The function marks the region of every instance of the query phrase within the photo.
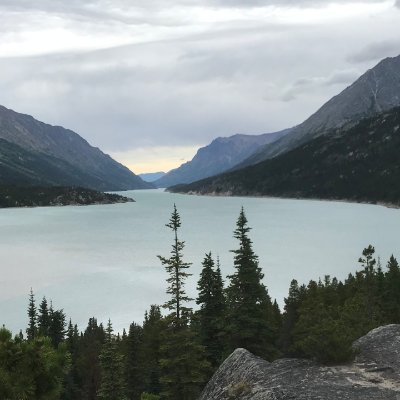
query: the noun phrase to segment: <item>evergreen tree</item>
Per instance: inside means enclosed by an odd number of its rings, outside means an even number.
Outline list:
[[[143,328],[133,322],[130,326],[128,334],[124,340],[124,364],[127,400],[140,400],[140,396],[144,389],[144,377],[142,353],[143,333]]]
[[[332,281],[327,276],[323,282],[310,281],[306,293],[298,310],[299,317],[297,322],[293,331],[293,346],[297,355],[302,357],[311,358],[324,363],[336,363],[346,361],[353,355],[351,345],[354,339],[351,332],[340,318],[340,314],[338,304],[336,300],[337,294],[336,288],[337,284],[336,280]]]
[[[32,340],[36,337],[37,333],[37,312],[34,295],[32,288],[31,287],[29,298],[28,314],[29,320],[28,327],[26,331],[28,340]]]
[[[64,338],[65,338],[66,318],[65,314],[62,309],[56,310],[53,309],[52,304],[49,310],[49,315],[50,323],[48,329],[48,334],[54,347],[57,348],[59,344],[63,342]]]
[[[51,320],[49,313],[48,305],[47,301],[45,297],[44,296],[41,303],[40,303],[37,320],[38,322],[38,331],[39,335],[44,336],[49,336],[49,331]]]
[[[143,326],[143,338],[142,349],[143,371],[144,376],[143,380],[145,386],[144,391],[150,394],[159,394],[161,390],[161,385],[160,381],[161,373],[160,366],[162,337],[165,327],[165,322],[161,315],[160,306],[152,305],[148,313],[146,310]]]
[[[105,338],[105,332],[102,324],[98,324],[96,318],[90,318],[86,329],[79,341],[79,346],[77,364],[77,369],[83,400],[97,400],[97,393],[100,387],[101,375],[101,370],[99,357]]]
[[[68,374],[65,379],[64,384],[64,388],[62,396],[62,400],[74,400],[82,398],[82,392],[81,388],[82,384],[79,374],[78,363],[80,336],[78,331],[77,324],[73,325],[70,318],[67,330],[66,338],[65,342],[68,350],[71,356],[71,368]]]
[[[26,341],[17,336],[13,340],[10,332],[3,328],[0,331],[0,399],[9,400],[34,399],[35,400],[59,400],[62,389],[62,382],[69,367],[69,358],[65,346],[61,346],[56,350],[52,347],[49,339],[41,337],[34,337]]]
[[[389,260],[387,264],[387,271],[385,275],[384,283],[384,296],[385,312],[387,319],[388,323],[400,323],[400,268],[396,258],[392,255]]]
[[[99,358],[102,372],[101,377],[101,384],[98,393],[98,400],[122,400],[126,399],[125,394],[123,367],[123,360],[121,355],[117,351],[117,345],[115,335],[114,337],[111,321],[109,320],[107,325],[104,344]]]
[[[358,301],[364,304],[364,315],[368,323],[367,329],[372,327],[378,325],[380,319],[381,309],[379,303],[378,283],[376,266],[378,261],[374,258],[375,248],[370,245],[362,251],[362,257],[359,258],[359,262],[364,269],[356,275],[358,287],[357,293],[359,297]]]
[[[161,398],[168,400],[193,400],[197,398],[208,376],[209,365],[206,359],[205,351],[203,346],[199,344],[194,332],[190,327],[189,322],[186,316],[182,316],[179,325],[175,325],[172,317],[167,317],[167,330],[163,333],[161,351],[162,357],[160,361],[162,372],[161,381],[162,387]]]
[[[277,351],[274,342],[274,336],[270,317],[272,310],[272,305],[271,300],[265,287],[262,283],[263,275],[258,264],[258,258],[255,254],[252,248],[252,243],[248,235],[250,229],[247,224],[248,222],[242,207],[234,233],[234,237],[239,240],[239,249],[233,250],[235,273],[229,277],[230,283],[227,289],[228,313],[229,346],[231,351],[239,347],[243,347],[257,355],[265,357],[269,359],[275,357]]]
[[[181,220],[175,204],[169,223],[165,225],[173,231],[174,239],[172,247],[171,256],[168,258],[162,256],[158,256],[165,268],[169,276],[167,280],[168,285],[167,292],[172,297],[164,305],[171,313],[170,315],[176,325],[182,320],[182,314],[186,313],[190,310],[183,305],[192,299],[187,296],[184,289],[185,281],[190,275],[187,271],[191,264],[183,261],[183,257],[184,241],[180,241],[178,237],[178,230],[181,226]]]
[[[202,264],[203,267],[197,287],[198,291],[198,297],[196,301],[200,308],[196,313],[196,320],[198,324],[198,329],[201,343],[205,346],[208,360],[214,369],[219,366],[222,361],[224,354],[224,331],[225,309],[225,301],[222,277],[219,264],[216,267],[210,251],[210,253],[206,255]]]
[[[160,363],[162,370],[161,380],[163,387],[162,396],[168,400],[191,400],[196,398],[206,378],[206,371],[209,365],[205,360],[204,347],[197,343],[194,333],[189,324],[189,318],[192,310],[185,304],[191,300],[186,294],[184,287],[185,281],[190,274],[186,271],[191,264],[183,261],[184,242],[178,239],[178,230],[182,224],[175,205],[169,222],[166,226],[172,230],[174,237],[171,254],[169,258],[158,256],[170,277],[167,279],[168,287],[167,292],[171,297],[164,306],[171,312],[166,319],[166,328],[163,335],[161,350],[162,356]]]

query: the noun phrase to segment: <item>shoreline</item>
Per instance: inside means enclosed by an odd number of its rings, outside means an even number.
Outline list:
[[[170,192],[165,188],[165,192],[177,194],[197,196],[220,197],[232,197],[255,198],[277,199],[288,200],[305,200],[312,201],[331,202],[346,203],[355,204],[372,205],[379,206],[391,209],[400,209],[400,204],[377,201],[376,202],[372,201],[363,200],[357,201],[358,200],[344,199],[321,198],[313,197],[287,197],[283,196],[263,195],[247,195],[233,194],[230,192],[224,192],[218,193],[214,192],[210,193],[200,193],[195,191],[183,192]]]

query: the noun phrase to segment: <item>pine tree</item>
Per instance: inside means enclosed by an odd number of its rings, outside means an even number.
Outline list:
[[[206,378],[206,372],[208,365],[205,359],[204,347],[197,343],[194,333],[190,328],[189,321],[191,310],[186,304],[190,300],[184,289],[185,280],[191,275],[187,271],[191,264],[183,261],[184,242],[178,239],[178,230],[181,226],[180,217],[174,204],[173,212],[167,226],[173,231],[174,237],[171,254],[169,258],[158,256],[169,275],[167,293],[172,297],[164,305],[170,312],[166,319],[166,328],[163,335],[163,340],[161,348],[162,357],[160,363],[162,370],[161,380],[163,387],[162,396],[168,400],[191,400],[196,398]]]
[[[106,330],[105,341],[100,356],[100,362],[102,374],[101,383],[98,393],[98,400],[122,400],[126,399],[125,394],[123,367],[123,360],[121,355],[117,352],[117,348],[115,336],[114,336],[111,322],[109,319]]]
[[[174,323],[178,324],[182,319],[182,314],[187,313],[190,309],[184,306],[184,304],[192,300],[192,299],[187,296],[184,289],[185,281],[190,275],[187,271],[191,264],[183,261],[183,256],[182,252],[184,248],[184,241],[180,241],[178,238],[178,230],[181,226],[181,220],[175,204],[169,223],[165,225],[172,230],[174,235],[174,242],[172,246],[171,256],[168,258],[162,256],[158,256],[165,268],[169,276],[167,280],[168,285],[167,292],[172,297],[165,303],[164,307],[171,311],[170,315]]]
[[[51,304],[49,311],[49,317],[50,323],[48,329],[48,334],[54,347],[57,348],[59,344],[63,342],[64,338],[65,338],[66,318],[65,314],[62,309],[55,310],[53,308]]]
[[[374,258],[375,248],[371,245],[363,250],[362,255],[359,259],[359,262],[363,268],[362,272],[357,273],[359,302],[364,304],[364,314],[368,322],[370,329],[378,325],[381,311],[379,305],[378,295],[377,274],[375,267],[377,263],[376,259]]]
[[[87,327],[81,336],[79,342],[79,347],[77,359],[77,373],[82,393],[82,400],[97,400],[97,393],[100,386],[101,374],[101,370],[99,356],[105,340],[105,332],[102,324],[98,324],[96,318],[90,318]]]
[[[73,400],[82,398],[81,382],[79,374],[78,363],[80,336],[78,331],[77,324],[73,325],[70,318],[67,330],[65,343],[68,351],[71,356],[71,368],[68,374],[65,378],[64,383],[64,388],[62,396],[62,400]]]
[[[388,323],[400,323],[400,268],[396,258],[392,255],[389,260],[387,264],[387,271],[385,275],[384,294],[385,313],[387,317]]]
[[[206,360],[205,350],[203,346],[199,344],[192,329],[190,328],[189,321],[186,316],[182,316],[178,326],[175,325],[172,318],[167,317],[167,328],[163,336],[163,340],[161,350],[162,357],[160,361],[162,372],[161,381],[163,389],[161,393],[162,398],[168,400],[193,400],[197,398],[208,376],[209,364]]]
[[[233,236],[239,241],[239,249],[233,250],[235,273],[229,277],[230,283],[227,289],[227,297],[229,310],[228,315],[229,345],[231,351],[238,347],[243,347],[257,355],[271,359],[276,356],[276,348],[274,344],[274,337],[270,317],[272,308],[272,304],[266,288],[262,283],[263,275],[258,263],[258,258],[255,254],[252,248],[252,242],[248,236],[250,229],[247,224],[248,222],[242,206]]]
[[[34,294],[32,289],[31,287],[29,298],[28,314],[29,320],[28,327],[26,331],[28,340],[32,340],[36,337],[37,333],[37,310],[36,308]]]
[[[161,373],[160,365],[162,336],[165,329],[165,322],[161,315],[160,306],[152,305],[148,313],[146,310],[143,326],[143,334],[142,353],[144,381],[145,386],[144,391],[148,393],[159,394],[161,390],[161,385],[160,381]]]
[[[338,304],[335,299],[336,295],[335,287],[337,283],[332,284],[330,278],[326,277],[324,281],[317,282],[311,280],[298,310],[299,316],[298,320],[293,331],[293,347],[298,356],[315,359],[323,363],[328,363],[332,362],[336,363],[346,361],[353,355],[351,345],[355,338],[352,337],[352,333],[340,318]]]
[[[53,348],[48,338],[40,337],[35,337],[27,341],[23,340],[17,336],[13,340],[11,333],[4,328],[0,328],[0,399],[5,400],[20,400],[24,399],[45,400],[56,400],[60,399],[63,379],[69,368],[69,357],[64,345],[56,349]]]
[[[49,331],[51,320],[49,313],[48,305],[47,301],[45,297],[44,296],[41,303],[40,303],[37,320],[38,322],[38,331],[39,335],[44,336],[49,336]]]
[[[142,355],[143,333],[143,328],[133,322],[130,326],[128,335],[123,339],[124,345],[123,344],[124,352],[124,365],[127,399],[132,400],[140,400],[140,396],[144,389],[144,376]]]
[[[288,297],[284,299],[285,304],[284,308],[284,312],[282,324],[282,330],[280,340],[280,347],[283,352],[285,356],[296,356],[296,353],[294,349],[293,332],[296,324],[299,318],[299,310],[303,296],[304,298],[305,287],[299,287],[297,280],[292,280],[290,285]]]
[[[224,331],[225,309],[225,301],[222,277],[219,264],[216,267],[210,251],[205,257],[202,263],[203,267],[197,287],[198,291],[198,297],[196,301],[200,308],[196,313],[196,317],[201,343],[206,348],[207,358],[214,370],[219,365],[224,357]]]

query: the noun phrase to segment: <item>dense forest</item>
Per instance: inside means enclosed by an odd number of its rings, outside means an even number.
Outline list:
[[[130,198],[112,193],[106,193],[81,187],[67,186],[14,186],[0,185],[0,208],[17,207],[32,207],[53,206],[76,205],[110,204],[131,202],[135,200]]]
[[[184,243],[178,235],[182,220],[175,206],[167,226],[171,231],[173,240],[170,255],[158,257],[166,271],[168,300],[163,306],[151,305],[142,324],[133,322],[127,331],[115,334],[110,320],[105,326],[92,317],[83,333],[66,316],[62,309],[57,309],[44,298],[37,302],[32,290],[29,297],[28,312],[28,328],[14,337],[6,328],[0,329],[0,398],[6,400],[123,400],[190,400],[196,398],[204,385],[227,355],[238,347],[242,347],[270,361],[283,356],[309,358],[328,364],[342,363],[353,357],[352,342],[373,328],[388,323],[400,323],[400,267],[393,255],[384,267],[375,256],[375,250],[371,245],[364,249],[360,257],[358,271],[342,282],[328,276],[303,286],[292,280],[282,313],[276,301],[272,301],[263,283],[263,275],[250,238],[250,229],[244,210],[240,212],[233,235],[237,240],[237,248],[233,250],[234,272],[224,281],[218,260],[210,253],[205,254],[197,288],[197,299],[190,299],[185,290],[185,282],[190,275],[190,264],[184,260]],[[192,300],[196,300],[196,311],[190,307]]]

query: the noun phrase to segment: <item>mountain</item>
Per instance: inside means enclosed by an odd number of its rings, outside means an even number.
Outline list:
[[[0,184],[7,184],[80,186],[98,190],[119,190],[149,188],[154,186],[145,182],[129,170],[98,149],[92,146],[75,132],[58,126],[52,126],[36,120],[31,116],[18,113],[0,105]]]
[[[329,133],[334,128],[339,128],[358,121],[364,118],[400,105],[400,56],[392,58],[386,58],[364,74],[349,87],[323,105],[320,109],[301,124],[293,128],[290,133],[281,139],[260,149],[246,160],[241,166],[251,165],[276,156],[292,149],[318,136]]]
[[[275,141],[287,134],[291,130],[285,130],[280,132],[258,135],[250,135],[238,134],[228,137],[220,137],[214,140],[208,145],[199,149],[192,160],[183,164],[178,168],[171,170],[164,176],[153,183],[158,187],[166,187],[182,183],[188,183],[221,173],[230,169],[247,158],[261,146]]]
[[[354,342],[353,347],[357,354],[355,360],[351,363],[344,365],[325,366],[312,361],[299,359],[279,359],[271,363],[253,355],[245,349],[236,349],[223,363],[206,386],[198,400],[322,400],[395,400],[399,398],[400,384],[400,344],[399,340],[400,330],[400,325],[387,325],[375,329]]]
[[[342,199],[355,201],[388,203],[400,205],[400,165],[399,160],[400,138],[400,107],[391,110],[363,120],[351,127],[332,130],[326,135],[320,136],[303,145],[281,155],[249,167],[186,185],[179,185],[168,190],[175,192],[206,194],[251,195],[261,195],[300,198]]]
[[[161,171],[161,172],[150,173],[146,173],[138,174],[139,177],[143,180],[147,182],[153,182],[159,179],[165,175],[166,175],[166,173]]]

